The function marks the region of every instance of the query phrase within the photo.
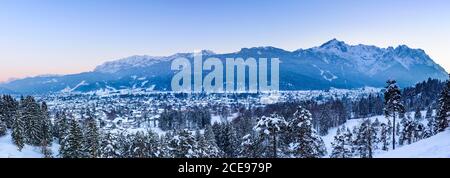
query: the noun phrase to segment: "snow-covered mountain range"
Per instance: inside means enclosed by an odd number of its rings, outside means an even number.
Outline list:
[[[383,87],[387,79],[396,79],[402,87],[410,86],[428,78],[447,79],[447,73],[441,66],[437,64],[421,49],[412,49],[404,45],[396,47],[381,48],[367,45],[350,45],[338,40],[333,39],[317,47],[288,51],[273,47],[266,47],[244,48],[237,52],[225,54],[217,54],[206,50],[202,51],[204,58],[215,57],[224,60],[231,57],[254,58],[268,58],[275,57],[281,59],[280,70],[280,90],[318,90],[333,88],[339,88],[348,89],[366,87]],[[147,56],[134,56],[105,63],[98,66],[93,71],[76,74],[57,76],[41,76],[16,80],[1,84],[2,91],[7,91],[25,94],[37,94],[63,92],[111,91],[125,89],[138,89],[147,90],[170,91],[170,82],[175,72],[170,70],[171,61],[179,57],[184,57],[192,60],[193,53],[178,53],[173,55],[161,57]]]

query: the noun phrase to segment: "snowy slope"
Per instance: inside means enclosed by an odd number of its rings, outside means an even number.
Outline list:
[[[8,132],[7,135],[0,137],[0,158],[42,158],[43,156],[40,151],[40,148],[27,145],[21,150],[23,151],[19,151],[16,145],[12,143],[11,132]],[[51,149],[55,157],[59,147],[60,146],[54,143]]]
[[[450,158],[450,130],[448,130],[427,139],[422,140],[412,144],[404,146],[395,150],[382,153],[374,156],[380,158]]]
[[[345,124],[339,126],[339,128],[343,126],[351,130],[355,127],[360,126],[365,119],[369,119],[373,122],[378,119],[379,123],[387,123],[388,119],[381,115],[382,116],[375,116],[367,118],[355,119],[348,120]],[[326,147],[328,154],[331,154],[332,150],[332,144],[331,144],[334,140],[334,136],[336,135],[338,127],[329,129],[328,134],[322,137]],[[449,154],[445,157],[450,157],[450,137],[448,132],[446,136],[447,138],[447,143],[442,142],[442,146],[438,143],[442,141],[436,141],[436,147],[432,149],[447,149]],[[429,144],[427,143],[420,143],[426,140],[421,140],[421,141],[414,143],[410,145],[402,146],[397,145],[398,150],[406,149],[411,146],[410,150],[404,150],[405,155],[416,147],[419,148],[421,144]],[[389,154],[391,152],[386,152],[379,149],[375,150],[374,156],[380,158],[401,157],[403,156],[397,156]],[[430,155],[425,155],[421,157],[427,158],[435,153],[430,153]],[[400,126],[400,119],[396,119],[397,126]],[[406,114],[414,116],[415,112],[410,112]],[[426,119],[422,119],[422,124],[426,125]],[[426,115],[426,111],[421,111],[422,116]],[[431,139],[440,135],[440,134],[437,135],[427,139]],[[441,157],[437,154],[431,157]],[[416,157],[411,155],[405,157]],[[327,154],[326,158],[330,156]],[[440,145],[443,148],[439,148]],[[427,147],[423,149],[429,149]],[[420,151],[419,149],[415,151]],[[415,152],[413,151],[412,154]],[[441,153],[445,154],[444,152]]]
[[[337,131],[338,128],[330,128],[327,135],[322,137],[323,140],[325,144],[327,151],[328,155],[329,154],[332,152],[332,146],[331,144],[334,140],[334,136],[336,135]],[[343,125],[351,130],[355,127],[362,125],[360,124],[366,119],[351,119],[353,120],[349,120],[344,124],[338,127],[342,127]],[[368,118],[369,119],[373,122],[377,119],[378,119],[380,123],[386,123],[389,121],[383,116],[376,116]],[[400,121],[396,121],[397,125],[399,122]],[[328,156],[325,157],[329,157],[329,155]]]

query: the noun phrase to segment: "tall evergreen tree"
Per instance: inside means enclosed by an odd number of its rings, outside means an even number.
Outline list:
[[[328,129],[330,126],[331,117],[330,116],[327,108],[324,108],[321,112],[319,119],[318,129],[319,135],[324,136],[328,134]]]
[[[167,132],[167,133],[161,136],[160,139],[158,148],[159,152],[158,156],[161,158],[173,158],[173,155],[171,153],[171,149],[169,145],[169,143],[173,138],[172,134],[169,133],[171,132]]]
[[[148,130],[147,133],[146,137],[147,137],[146,145],[148,152],[148,157],[153,158],[161,157],[160,144],[161,144],[159,139],[159,135],[151,130]]]
[[[400,145],[406,144],[410,144],[413,142],[414,138],[414,130],[416,127],[415,123],[411,117],[409,116],[406,117],[401,120],[402,129],[399,141]]]
[[[222,154],[216,143],[214,133],[211,126],[210,125],[206,125],[205,130],[203,136],[204,137],[199,139],[201,140],[198,140],[199,146],[203,152],[203,156],[201,157],[215,158],[220,157]]]
[[[18,148],[19,151],[21,151],[25,144],[25,123],[22,116],[21,115],[21,111],[18,110],[15,115],[13,122],[12,135],[12,139],[14,143]]]
[[[132,156],[133,151],[132,148],[132,135],[126,132],[127,131],[123,131],[119,133],[118,133],[116,137],[117,139],[115,144],[117,145],[116,148],[116,152],[119,158],[131,158]]]
[[[240,141],[238,137],[237,138],[237,133],[234,127],[231,123],[227,123],[223,126],[225,127],[224,130],[224,145],[223,149],[225,157],[232,158],[233,158],[237,157],[238,153],[238,148],[240,144]]]
[[[69,130],[69,121],[68,119],[65,111],[61,112],[57,112],[55,115],[55,119],[54,121],[55,123],[53,129],[53,135],[58,139],[58,143],[61,144],[64,138],[66,138],[68,134]]]
[[[369,119],[365,119],[358,129],[357,135],[355,140],[354,141],[354,145],[357,152],[361,158],[372,158],[374,150],[377,148],[378,139],[377,137],[377,133],[373,125]]]
[[[338,128],[338,130],[333,142],[332,143],[332,147],[331,158],[350,158],[353,156],[352,145],[352,134],[349,129],[344,126],[342,128]]]
[[[69,132],[66,139],[65,138],[63,142],[64,146],[60,147],[63,149],[60,153],[63,158],[82,158],[85,156],[83,146],[83,138],[82,131],[79,124],[77,120],[73,119],[71,119],[69,128]]]
[[[401,102],[401,92],[395,80],[388,80],[387,83],[386,90],[384,94],[385,102],[385,106],[384,110],[386,118],[392,117],[393,119],[393,123],[392,121],[393,127],[392,144],[392,148],[395,149],[396,141],[395,137],[396,127],[396,116],[401,114],[405,112],[405,108]]]
[[[109,132],[102,134],[100,146],[100,157],[103,158],[117,158],[118,156],[118,155],[116,151],[117,149],[118,151],[117,144],[116,140],[117,142],[116,136]]]
[[[53,140],[52,129],[52,125],[49,113],[47,104],[44,101],[41,105],[41,116],[40,120],[41,130],[41,138],[42,138],[41,142],[41,146],[46,147],[50,145]]]
[[[270,157],[275,158],[277,158],[278,152],[278,147],[279,143],[278,140],[280,136],[280,134],[285,128],[286,130],[287,123],[284,118],[278,115],[273,114],[269,117],[264,116],[259,120],[254,128],[255,131],[263,138],[267,138],[267,142],[269,147],[270,147],[271,151]]]
[[[139,131],[134,134],[130,135],[131,137],[131,157],[136,158],[147,158],[149,155],[149,151],[147,148],[146,137],[144,133],[140,131]]]
[[[415,119],[419,121],[421,121],[423,119],[420,108],[418,106],[415,111],[414,118]]]
[[[3,95],[2,99],[1,97],[0,108],[0,119],[2,119],[8,128],[12,128],[14,122],[15,114],[16,114],[18,109],[19,109],[19,104],[12,96],[8,95]]]
[[[197,148],[197,143],[193,135],[188,130],[184,129],[177,133],[175,135],[169,142],[169,146],[172,151],[171,150],[172,154],[175,158],[197,158],[198,156],[196,152],[195,151]]]
[[[429,117],[431,118],[427,118],[427,122],[426,129],[424,133],[423,138],[428,138],[436,134],[437,129],[436,128],[436,121],[434,117]]]
[[[240,157],[245,158],[262,158],[264,153],[264,149],[262,143],[263,141],[264,140],[259,137],[259,134],[253,132],[249,134],[244,136],[242,139],[243,140],[240,147]]]
[[[96,158],[100,156],[100,137],[99,130],[97,126],[96,120],[94,119],[92,115],[89,115],[87,119],[86,118],[85,137],[84,143],[85,147],[87,156],[91,158]]]
[[[316,131],[313,129],[312,122],[312,116],[310,112],[302,107],[298,107],[297,111],[294,113],[294,117],[289,121],[288,126],[288,130],[289,128],[288,134],[291,135],[292,141],[291,146],[293,147],[292,151],[293,156],[299,158],[316,158],[324,156],[326,153],[326,151],[324,143],[320,136],[318,136]]]
[[[435,132],[441,132],[445,130],[448,126],[448,121],[450,109],[450,80],[447,80],[444,88],[442,92],[441,93],[439,100],[438,111],[436,117],[436,124]]]
[[[39,105],[32,96],[27,96],[21,103],[22,117],[25,122],[26,134],[26,143],[27,143],[34,146],[40,146],[43,142],[43,132],[42,128],[43,122],[42,117],[42,113]]]
[[[429,120],[430,119],[432,118],[433,111],[431,107],[427,107],[426,116],[425,114],[425,119]]]
[[[380,140],[382,147],[381,149],[384,151],[388,151],[389,149],[390,142],[390,138],[392,131],[392,125],[389,120],[387,124],[383,123],[380,126]]]

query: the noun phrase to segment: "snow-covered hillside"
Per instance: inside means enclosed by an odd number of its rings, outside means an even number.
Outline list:
[[[327,153],[330,154],[332,151],[332,143],[334,140],[334,136],[336,135],[338,128],[333,128],[329,130],[327,135],[322,137],[323,140],[327,149]],[[347,128],[351,129],[355,127],[357,127],[365,120],[363,119],[351,119],[353,120],[349,120],[344,124],[339,127],[345,126]],[[382,123],[386,123],[389,121],[383,116],[373,116],[375,117],[366,118],[371,120],[371,122],[373,122],[378,119],[379,122]],[[398,123],[400,121],[397,121],[397,125]]]
[[[429,138],[427,138],[411,144],[410,145],[398,146],[396,150],[385,151],[379,150],[375,150],[374,157],[377,158],[450,158],[450,130],[445,131]],[[351,129],[360,125],[366,119],[370,119],[373,123],[376,119],[381,123],[386,123],[389,121],[383,116],[375,116],[370,118],[360,119],[355,119],[349,120],[344,124],[339,127],[345,126],[347,128]],[[328,154],[330,154],[332,150],[332,143],[337,132],[337,128],[332,128],[326,136],[322,137],[323,140],[327,149]],[[399,119],[397,121],[397,126],[400,126]],[[422,123],[425,124],[426,120],[423,120]],[[410,115],[414,115],[414,112],[411,112]],[[422,111],[422,116],[426,112]]]
[[[393,151],[390,151],[376,155],[374,157],[381,158],[450,158],[450,130],[447,130],[434,136],[426,139],[421,140],[415,143],[401,147]]]
[[[25,145],[23,149],[20,152],[15,144],[13,144],[11,136],[11,132],[9,132],[4,136],[0,137],[0,158],[42,158],[43,154],[40,152],[40,148],[27,145]],[[60,145],[53,143],[51,149],[52,152],[55,158],[58,152],[59,146]]]

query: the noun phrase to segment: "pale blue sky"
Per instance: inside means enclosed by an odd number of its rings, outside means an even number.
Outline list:
[[[103,62],[132,55],[167,55],[178,52],[192,52],[193,50],[208,49],[218,52],[234,52],[243,47],[272,46],[292,50],[317,46],[333,38],[337,38],[351,44],[371,44],[383,47],[405,44],[414,48],[422,48],[437,62],[450,70],[450,1],[444,0],[288,0],[107,0],[0,0],[0,82],[12,78],[54,73],[59,74],[74,73],[91,70],[97,65]]]

